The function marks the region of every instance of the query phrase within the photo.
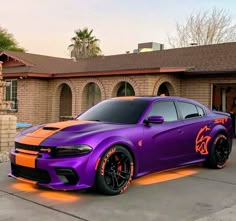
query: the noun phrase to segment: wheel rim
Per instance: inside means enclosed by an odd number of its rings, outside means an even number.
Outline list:
[[[116,152],[109,157],[106,163],[104,173],[104,178],[105,182],[110,189],[114,191],[120,191],[128,182],[130,178],[131,174],[131,163],[129,158],[123,153]]]
[[[215,149],[216,157],[216,158],[218,165],[222,165],[223,164],[227,161],[229,154],[229,145],[226,139],[222,138],[221,138],[217,141]]]

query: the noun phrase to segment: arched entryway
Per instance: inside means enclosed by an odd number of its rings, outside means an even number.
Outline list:
[[[161,84],[158,89],[157,94],[159,96],[172,96],[176,95],[174,93],[174,89],[172,85],[168,82],[165,82]]]
[[[60,120],[66,120],[72,117],[72,93],[71,88],[65,83],[61,85],[60,100],[59,108],[59,112]]]
[[[117,91],[116,95],[117,97],[122,96],[135,96],[135,92],[134,89],[131,84],[125,81],[120,82],[117,86]]]
[[[99,87],[96,83],[92,82],[90,83],[89,83],[85,86],[83,94],[83,98],[85,99],[85,107],[82,109],[87,109],[93,106],[101,101],[101,91]]]

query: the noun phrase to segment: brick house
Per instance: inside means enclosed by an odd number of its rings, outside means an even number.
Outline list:
[[[59,58],[19,52],[2,51],[0,54],[0,59],[3,63],[3,75],[5,80],[11,82],[11,86],[7,87],[5,93],[5,99],[14,101],[12,108],[12,113],[18,117],[18,121],[28,122],[32,124],[58,121],[68,117],[73,116],[85,110],[100,101],[112,97],[124,95],[134,95],[138,96],[147,95],[158,95],[162,94],[187,97],[195,99],[211,108],[231,112],[236,100],[236,43],[225,43],[223,44],[172,49],[142,53],[125,54],[84,59],[75,62],[71,59]]]

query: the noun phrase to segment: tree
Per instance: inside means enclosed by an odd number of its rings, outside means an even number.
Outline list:
[[[88,28],[84,28],[83,30],[79,29],[75,31],[75,37],[74,37],[71,39],[73,43],[68,47],[70,51],[70,55],[73,59],[73,57],[77,60],[80,58],[84,58],[98,56],[101,52],[101,50],[98,44],[99,42],[99,40],[94,36],[92,36],[93,30],[93,29],[89,31]]]
[[[236,41],[236,25],[232,23],[232,18],[229,13],[224,10],[218,10],[214,7],[212,10],[200,11],[196,13],[192,13],[188,18],[187,16],[186,23],[182,24],[177,23],[176,28],[176,37],[168,37],[169,43],[172,47],[186,47],[192,45],[202,45],[217,44],[227,42],[231,42]]]
[[[25,49],[24,49],[20,47],[19,47],[17,42],[14,38],[12,34],[8,33],[7,30],[4,29],[0,27],[0,51],[4,50],[17,51],[21,52],[25,52]]]

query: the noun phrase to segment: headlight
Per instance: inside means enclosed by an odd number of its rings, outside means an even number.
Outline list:
[[[74,146],[57,146],[55,150],[56,150],[55,153],[56,156],[68,156],[79,155],[86,154],[92,151],[92,147],[91,147],[87,145],[76,145]]]

